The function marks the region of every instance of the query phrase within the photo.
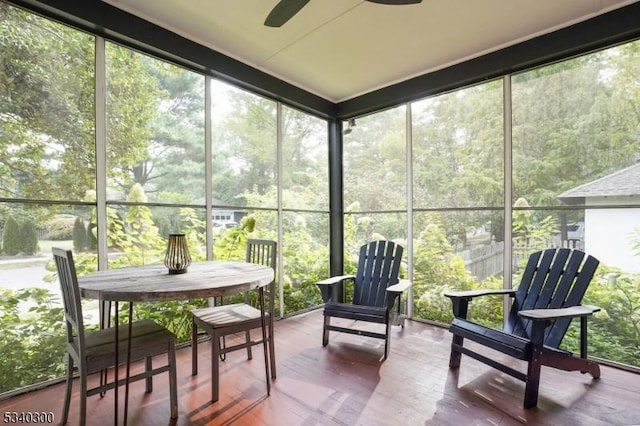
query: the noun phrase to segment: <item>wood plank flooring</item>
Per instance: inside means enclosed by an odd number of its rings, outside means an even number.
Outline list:
[[[394,328],[390,356],[384,363],[379,362],[383,349],[381,340],[331,332],[329,345],[323,348],[321,344],[322,311],[313,311],[276,322],[277,379],[273,383],[270,397],[266,392],[262,347],[254,347],[254,360],[248,361],[243,350],[228,354],[226,362],[221,362],[220,401],[210,404],[210,341],[200,342],[200,367],[198,376],[191,376],[191,347],[178,350],[179,419],[170,423],[167,379],[166,375],[155,376],[153,393],[144,394],[144,382],[131,384],[128,424],[133,426],[182,425],[367,425],[453,425],[636,425],[640,425],[640,375],[602,366],[602,377],[598,381],[576,372],[565,372],[543,367],[538,408],[529,411],[522,408],[524,384],[464,355],[458,372],[447,369],[451,334],[445,329],[409,320],[404,329]],[[43,389],[0,401],[0,412],[53,411],[59,423],[65,385],[61,383]],[[113,425],[113,391],[102,398],[95,396],[88,399],[88,425]],[[69,424],[77,425],[79,402],[75,380]]]

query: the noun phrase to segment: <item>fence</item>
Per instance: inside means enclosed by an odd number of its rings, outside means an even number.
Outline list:
[[[456,253],[463,258],[467,270],[480,281],[482,281],[490,276],[501,275],[503,271],[504,242],[492,242],[491,244],[471,247],[472,248]],[[518,269],[518,265],[522,264],[529,256],[534,249],[528,245],[523,246],[514,246],[512,250],[512,267],[515,273]],[[584,240],[563,240],[558,236],[551,236],[548,241],[548,247],[560,247],[584,250]]]

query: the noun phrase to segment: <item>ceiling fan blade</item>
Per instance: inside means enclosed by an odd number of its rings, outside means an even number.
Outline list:
[[[382,4],[387,5],[398,5],[413,4],[417,4],[422,2],[422,0],[365,0],[374,3]]]
[[[304,7],[310,0],[281,0],[272,10],[267,17],[264,23],[265,26],[274,27],[280,27],[290,19]]]

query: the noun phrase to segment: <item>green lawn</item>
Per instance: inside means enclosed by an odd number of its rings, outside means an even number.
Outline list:
[[[65,249],[73,249],[73,240],[56,241],[50,240],[40,240],[38,244],[39,244],[39,250],[38,254],[42,255],[51,256],[51,247],[57,247]]]

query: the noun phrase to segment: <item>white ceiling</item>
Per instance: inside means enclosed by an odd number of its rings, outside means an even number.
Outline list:
[[[360,0],[311,0],[296,16],[279,28],[265,27],[263,21],[279,0],[103,0],[106,2],[295,85],[334,102],[340,102],[385,86],[452,65],[581,21],[639,0],[423,0],[421,4],[396,6],[382,5]]]

